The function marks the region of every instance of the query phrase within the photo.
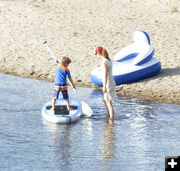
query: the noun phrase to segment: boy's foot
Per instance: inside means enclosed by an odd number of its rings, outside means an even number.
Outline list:
[[[53,110],[52,108],[49,110],[50,114],[55,114],[55,110]]]
[[[68,111],[73,110],[71,107],[67,107],[67,109]]]

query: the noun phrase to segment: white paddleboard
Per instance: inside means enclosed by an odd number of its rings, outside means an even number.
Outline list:
[[[66,100],[60,98],[56,100],[55,109],[55,114],[52,114],[50,110],[52,106],[52,101],[45,103],[42,109],[42,116],[46,121],[54,123],[70,123],[78,121],[82,113],[81,104],[76,100],[71,98],[69,99],[70,105],[70,107],[73,109],[69,111],[68,112],[66,104]]]

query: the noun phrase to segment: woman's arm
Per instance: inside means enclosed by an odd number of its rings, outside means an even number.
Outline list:
[[[104,79],[103,84],[103,92],[105,93],[107,91],[106,84],[107,86],[107,81],[108,71],[107,64],[105,62],[103,66],[104,68],[104,70],[103,81]]]

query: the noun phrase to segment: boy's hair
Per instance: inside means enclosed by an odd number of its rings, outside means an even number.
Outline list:
[[[64,65],[65,63],[70,64],[71,63],[71,59],[69,57],[65,56],[63,58],[62,56],[61,64]]]

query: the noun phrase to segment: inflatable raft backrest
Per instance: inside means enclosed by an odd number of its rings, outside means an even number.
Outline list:
[[[141,65],[149,61],[152,57],[154,53],[154,48],[150,43],[150,38],[148,34],[144,31],[135,31],[134,36],[134,42],[136,46],[136,48],[139,53],[133,61],[133,64],[137,65]]]
[[[115,55],[113,59],[118,62],[121,62],[132,58],[137,56],[138,54],[137,50],[138,51],[136,44],[135,46],[135,43],[132,43],[134,44],[129,44],[131,45],[127,46],[120,51]]]
[[[149,45],[150,45],[150,38],[148,34],[144,31],[135,31],[134,34],[133,39],[135,44],[140,46]]]
[[[114,60],[118,62],[122,62],[132,58],[134,58],[133,60],[133,64],[137,65],[141,65],[149,61],[152,57],[154,52],[154,48],[153,47],[150,43],[150,38],[148,34],[144,31],[135,31],[134,34],[133,38],[134,42],[128,46],[127,46],[120,51],[114,56]]]
[[[149,59],[150,61],[154,53],[154,47],[151,45],[147,45],[143,47],[144,48],[139,49],[139,53],[133,61],[133,64],[136,65],[141,65],[149,61]]]

